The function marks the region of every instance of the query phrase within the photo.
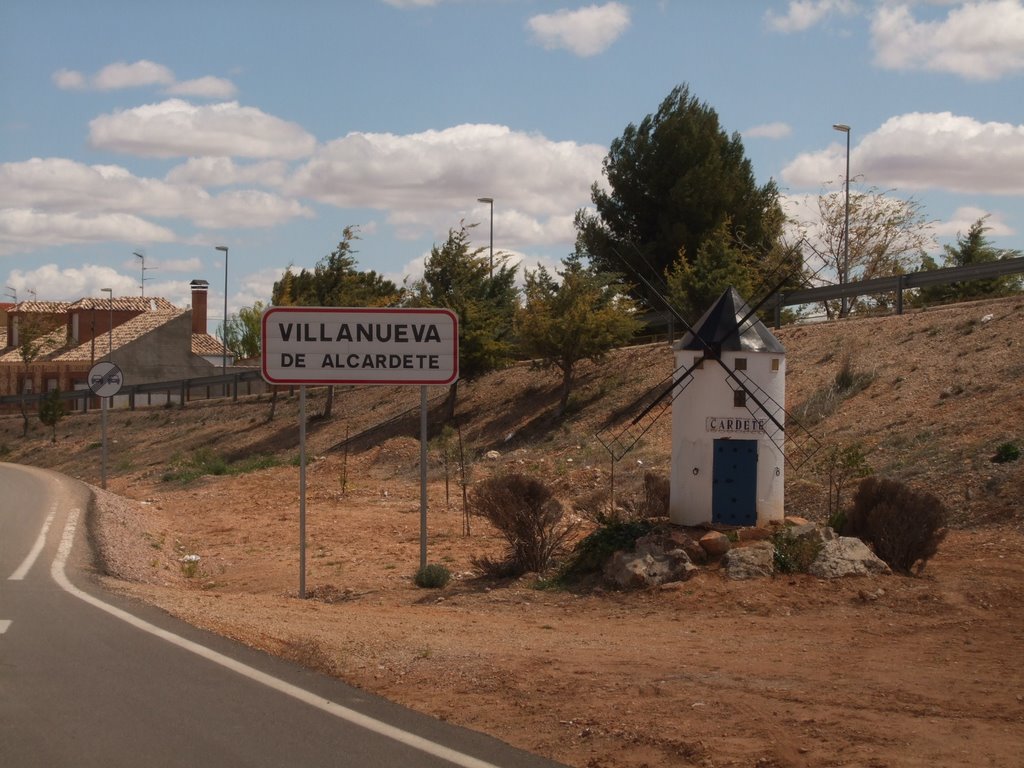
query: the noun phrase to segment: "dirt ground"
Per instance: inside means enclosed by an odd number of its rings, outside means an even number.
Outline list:
[[[287,461],[257,471],[185,481],[172,476],[192,455],[213,445],[225,456],[295,456],[295,399],[283,399],[271,423],[266,399],[113,414],[109,492],[98,491],[93,528],[109,588],[137,596],[198,625],[327,672],[396,701],[580,768],[680,766],[1001,766],[1024,766],[1024,553],[1024,462],[992,464],[994,447],[1021,438],[1024,419],[1024,299],[785,331],[790,404],[807,400],[830,380],[845,359],[872,376],[865,389],[811,426],[823,444],[863,444],[874,469],[936,492],[949,506],[955,526],[920,577],[893,576],[825,581],[804,575],[731,582],[712,565],[690,581],[645,591],[540,589],[532,575],[510,583],[483,579],[473,558],[500,555],[504,542],[478,517],[466,536],[458,482],[445,483],[436,443],[431,448],[427,560],[449,567],[455,578],[442,590],[419,589],[411,581],[419,562],[418,449],[414,392],[340,392],[332,419],[311,423],[307,535],[306,600],[299,600],[298,470]],[[474,461],[470,482],[503,467],[543,476],[569,504],[609,484],[608,458],[592,435],[605,425],[619,423],[672,369],[664,344],[618,352],[605,366],[584,368],[572,417],[558,422],[546,415],[556,396],[554,377],[521,365],[461,388],[462,438]],[[17,416],[0,417],[0,459],[52,467],[97,484],[96,418],[84,415],[64,420],[56,447],[38,427],[22,440]],[[664,418],[615,469],[620,496],[650,468],[663,468],[672,441]],[[787,511],[821,521],[826,496],[821,475],[811,464],[787,473]],[[341,447],[346,437],[384,421],[389,425]],[[491,448],[502,455],[492,465],[482,455]]]

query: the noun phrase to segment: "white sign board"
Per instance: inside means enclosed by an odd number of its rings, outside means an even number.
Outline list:
[[[271,384],[380,384],[443,385],[453,383],[458,377],[458,333],[456,316],[448,309],[316,308],[307,307],[271,307],[262,316],[262,377]]]
[[[120,391],[123,381],[123,374],[116,364],[108,361],[103,361],[92,366],[88,375],[89,386],[93,393],[100,397],[112,397]]]

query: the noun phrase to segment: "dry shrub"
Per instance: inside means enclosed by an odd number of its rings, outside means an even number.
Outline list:
[[[927,561],[934,555],[945,536],[948,513],[941,501],[932,494],[915,490],[900,481],[872,476],[861,481],[853,500],[853,508],[846,520],[843,533],[860,538],[872,546],[877,556],[898,572],[907,573],[918,563],[917,572],[922,571]]]
[[[539,480],[517,473],[495,475],[478,483],[470,492],[469,503],[471,512],[487,518],[502,534],[509,547],[503,562],[481,557],[473,562],[492,576],[515,576],[530,572],[541,573],[548,567],[555,555],[563,549],[575,530],[575,526],[566,520],[562,506],[549,487]]]

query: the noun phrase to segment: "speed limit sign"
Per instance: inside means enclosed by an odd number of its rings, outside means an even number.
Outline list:
[[[99,397],[112,397],[119,392],[123,383],[123,374],[116,364],[108,361],[104,361],[95,364],[90,370],[88,376],[88,383],[92,392]]]

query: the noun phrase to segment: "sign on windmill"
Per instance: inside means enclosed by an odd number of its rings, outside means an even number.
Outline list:
[[[670,517],[674,523],[688,526],[711,525],[762,526],[784,517],[785,427],[785,349],[734,289],[728,289],[674,347],[676,370],[682,372],[674,381],[672,412],[672,451],[670,481]]]

